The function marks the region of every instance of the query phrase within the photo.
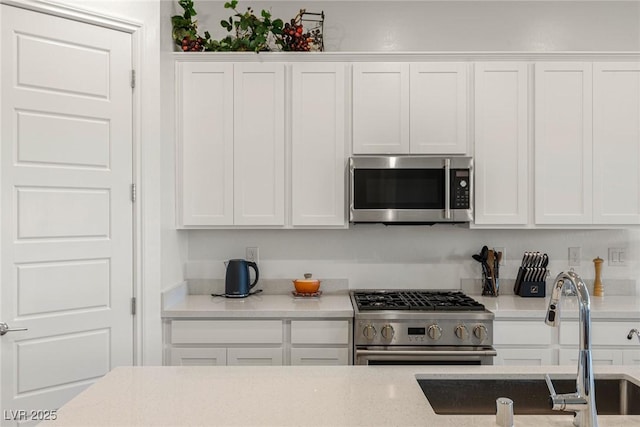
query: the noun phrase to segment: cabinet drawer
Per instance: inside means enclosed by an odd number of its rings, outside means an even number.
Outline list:
[[[291,321],[291,340],[292,344],[349,344],[349,321]]]
[[[592,345],[597,346],[604,346],[609,345],[618,346],[635,347],[640,348],[640,346],[637,339],[627,340],[627,334],[632,328],[637,327],[638,321],[618,322],[591,322],[591,331]],[[560,322],[559,344],[564,345],[577,345],[579,341],[579,327],[578,322],[573,321]]]
[[[175,344],[204,343],[227,344],[245,343],[254,344],[279,344],[283,342],[282,320],[255,321],[257,320],[246,321],[236,320],[198,320],[177,320],[171,322],[171,342]]]
[[[326,365],[348,365],[349,352],[347,347],[343,348],[291,348],[291,365],[303,365],[307,366]]]
[[[283,364],[283,349],[279,347],[277,348],[227,348],[227,364],[230,366],[236,366],[240,365],[247,366],[279,366]]]
[[[510,348],[497,348],[497,355],[494,362],[496,365],[517,366],[535,366],[550,365],[554,363],[554,350],[546,348],[538,348],[526,349],[520,348],[516,349]]]
[[[622,365],[624,362],[623,350],[613,349],[592,349],[592,361],[593,365],[604,365],[608,366],[613,365]],[[570,365],[577,366],[579,353],[578,348],[574,349],[559,349],[559,365]]]
[[[493,336],[495,345],[549,345],[551,342],[551,334],[552,328],[546,325],[541,321],[530,322],[528,321],[498,321],[494,323],[494,331]]]
[[[227,362],[227,355],[226,348],[171,348],[171,366],[224,366]]]

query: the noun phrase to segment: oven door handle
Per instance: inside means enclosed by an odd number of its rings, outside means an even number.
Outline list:
[[[495,349],[479,350],[452,350],[448,351],[436,350],[409,350],[405,351],[401,350],[358,350],[356,350],[356,355],[369,356],[497,356],[497,352]]]
[[[451,219],[450,199],[451,195],[450,171],[450,159],[446,158],[444,161],[445,179],[445,195],[444,218],[447,220]]]

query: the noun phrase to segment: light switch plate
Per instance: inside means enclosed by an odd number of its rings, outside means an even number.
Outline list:
[[[568,250],[568,265],[571,266],[580,266],[581,258],[581,247],[569,247]]]
[[[627,248],[608,248],[608,266],[626,266],[626,256]]]
[[[246,260],[258,263],[258,259],[259,253],[258,247],[247,247],[246,250]]]

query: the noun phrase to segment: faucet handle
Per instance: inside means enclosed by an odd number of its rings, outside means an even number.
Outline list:
[[[550,393],[549,400],[549,405],[551,409],[556,410],[562,410],[562,399],[559,399],[549,375],[550,374],[545,374],[545,381],[547,385],[548,389]]]
[[[551,398],[553,398],[558,395],[557,394],[554,387],[549,375],[550,374],[545,374],[545,381],[547,385],[548,389],[550,393]]]

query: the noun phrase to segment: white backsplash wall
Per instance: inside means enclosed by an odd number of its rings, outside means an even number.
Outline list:
[[[273,16],[285,20],[293,18],[302,7],[311,12],[325,11],[325,50],[335,52],[386,51],[640,51],[640,3],[636,1],[273,1],[269,0],[255,1],[239,0],[238,11],[244,11],[250,5],[258,16],[262,9],[270,10]],[[222,1],[194,0],[200,33],[208,30],[216,40],[228,34],[219,24],[221,19],[227,19],[231,14]],[[172,13],[183,13],[176,0]]]
[[[594,278],[593,259],[598,256],[605,259],[602,277],[606,292],[607,279],[632,279],[638,288],[637,280],[640,272],[640,230],[625,229],[609,230],[473,230],[450,225],[422,226],[391,226],[358,224],[346,230],[216,230],[184,231],[188,236],[188,259],[185,270],[187,279],[211,279],[224,277],[224,261],[233,258],[245,258],[245,247],[259,247],[259,265],[261,277],[273,279],[302,277],[303,273],[310,272],[317,278],[348,278],[350,288],[460,288],[462,279],[481,278],[480,265],[470,257],[484,246],[505,248],[507,263],[500,269],[502,278],[514,279],[524,251],[528,250],[546,252],[550,257],[551,276],[568,269],[568,247],[580,247],[582,252],[581,265],[574,268],[584,279]],[[627,265],[614,267],[607,264],[608,247],[627,248]]]

